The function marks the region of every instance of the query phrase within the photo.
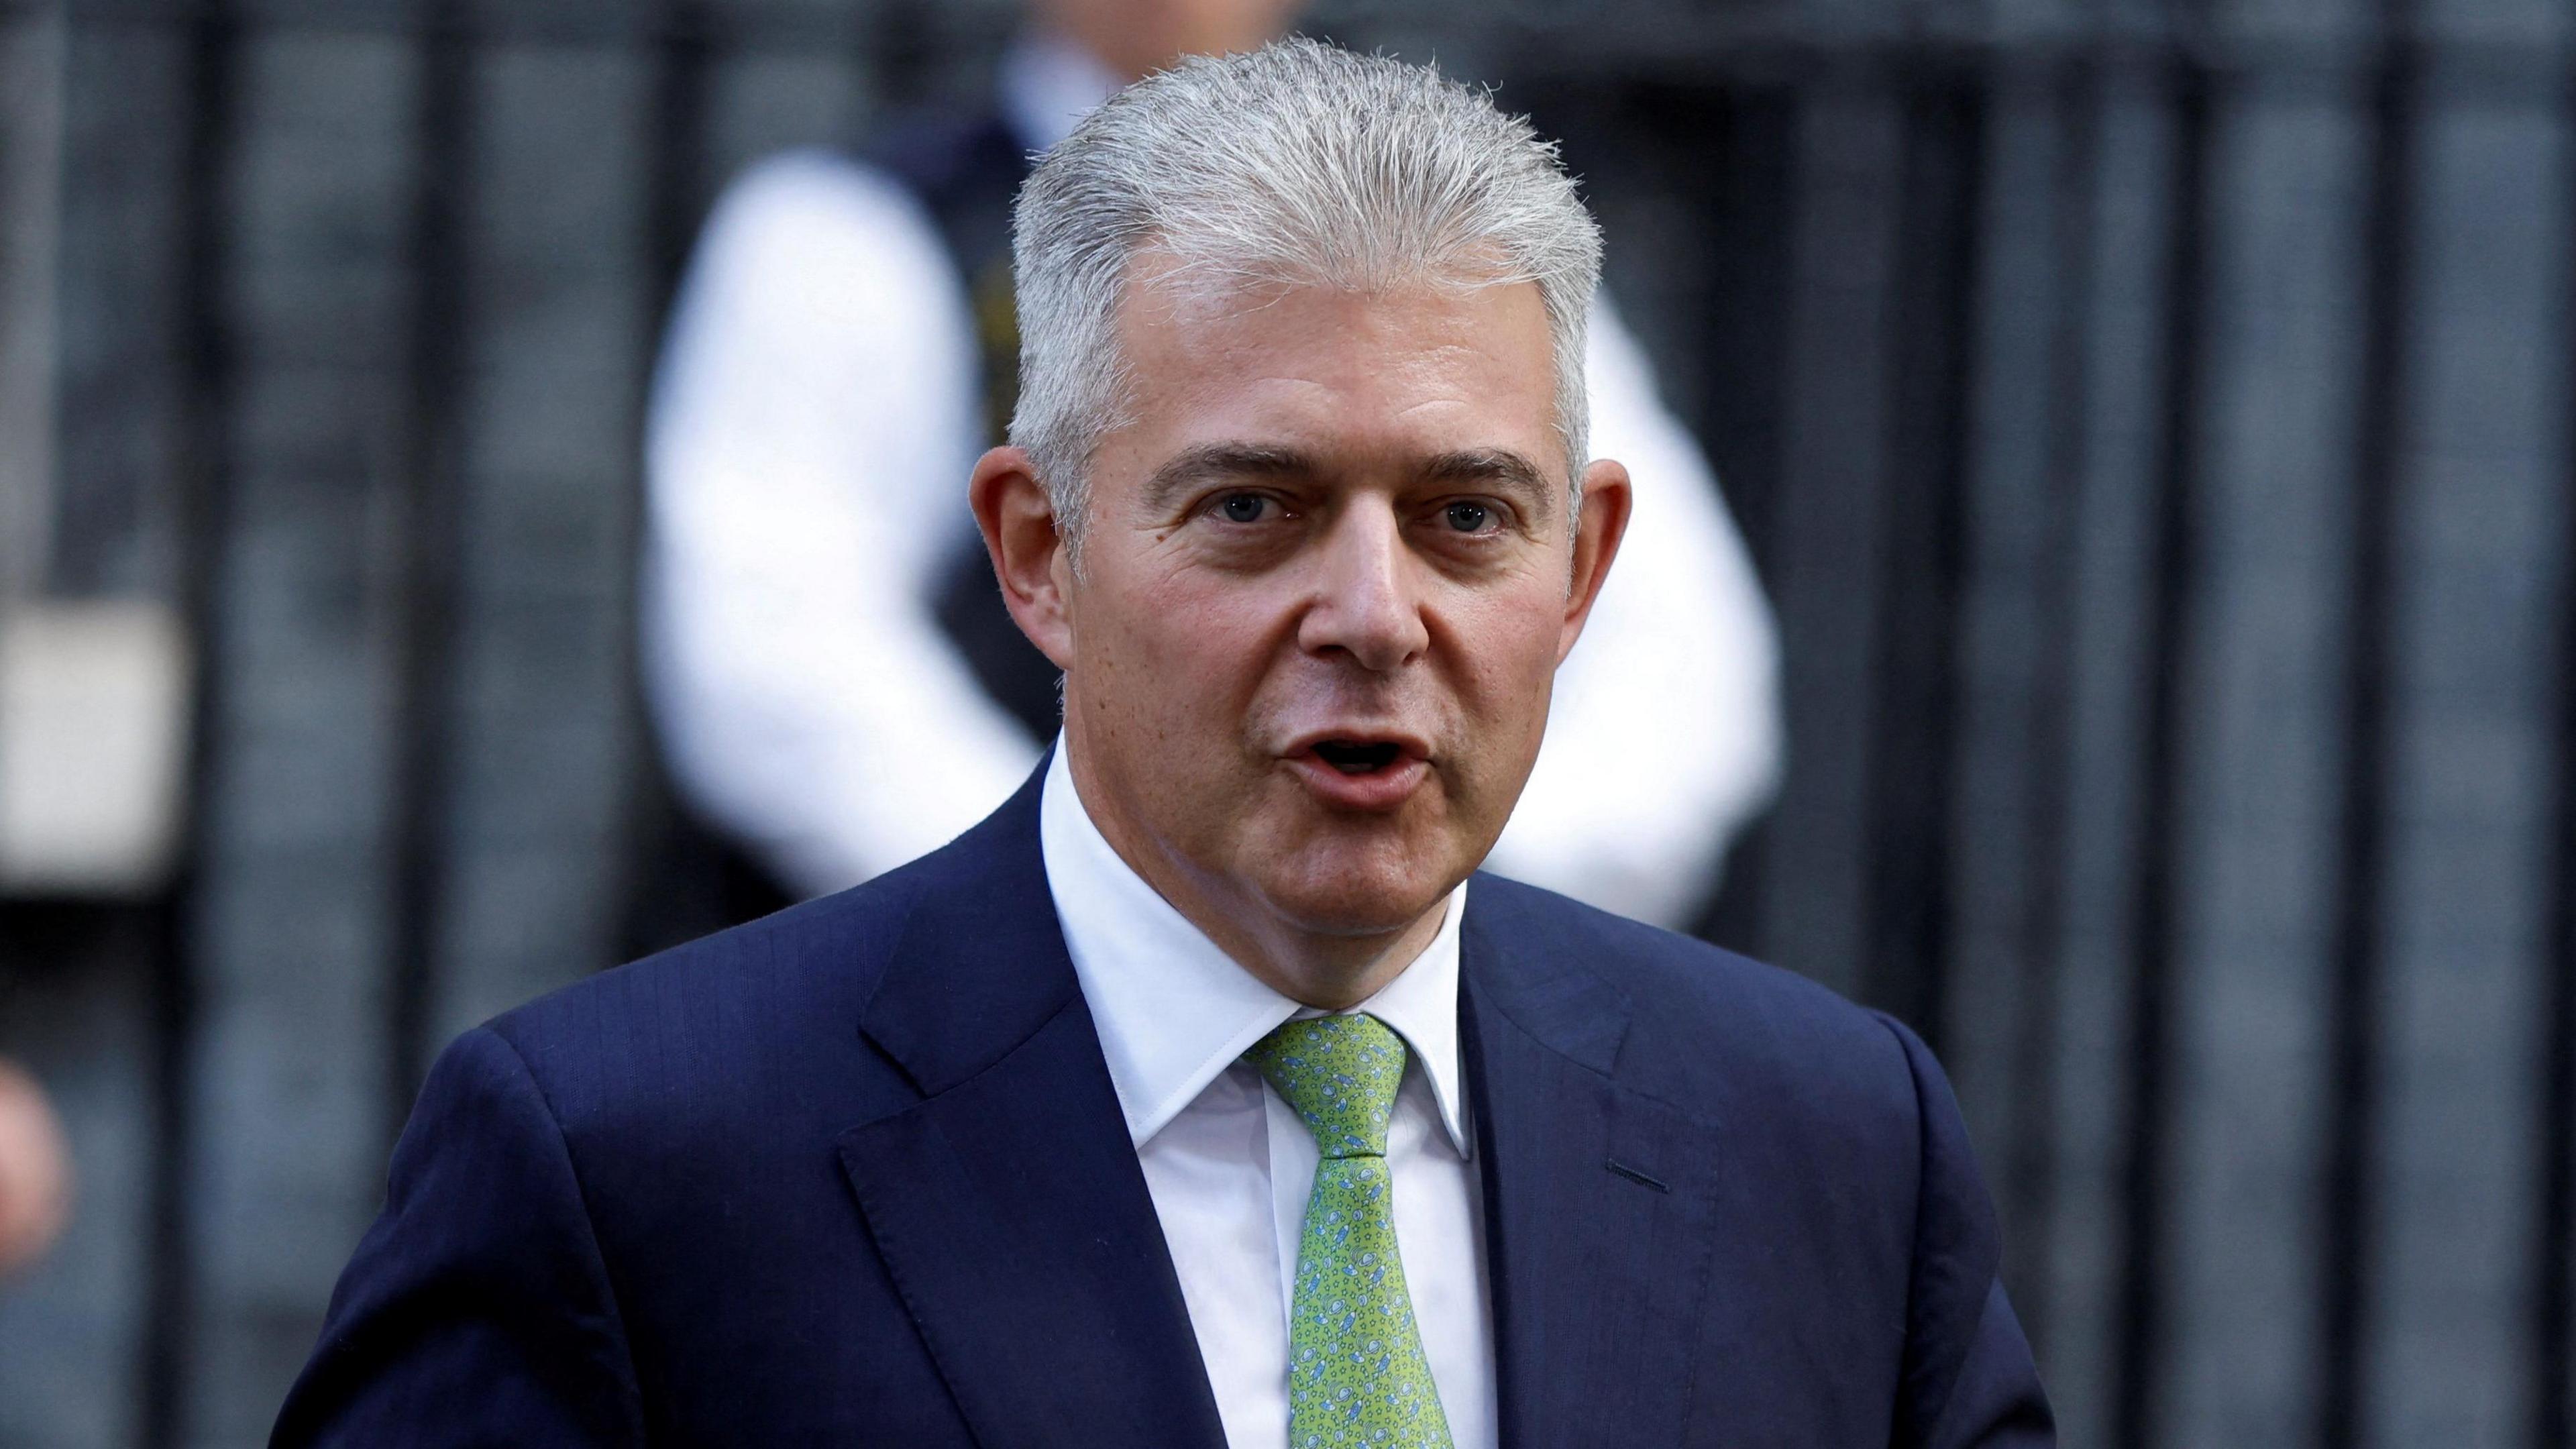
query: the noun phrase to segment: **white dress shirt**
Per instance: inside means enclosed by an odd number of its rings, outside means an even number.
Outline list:
[[[1060,744],[1042,788],[1040,839],[1052,897],[1170,1253],[1231,1449],[1287,1449],[1288,1324],[1298,1240],[1319,1154],[1307,1126],[1240,1054],[1291,1017],[1322,1015],[1265,986],[1215,946],[1126,864],[1091,822]],[[1459,936],[1466,886],[1451,894],[1438,935],[1395,980],[1359,1007],[1403,1036],[1410,1054],[1390,1125],[1388,1151],[1397,1242],[1426,1355],[1457,1449],[1489,1449],[1496,1443],[1492,1327],[1458,1030]]]
[[[805,893],[835,891],[936,847],[987,813],[1024,779],[1041,745],[985,693],[939,627],[931,603],[944,563],[972,537],[964,480],[983,445],[977,357],[965,285],[919,202],[881,172],[838,154],[810,150],[765,161],[732,186],[713,213],[679,293],[648,420],[645,691],[677,786],[691,803]],[[1592,318],[1587,362],[1595,453],[1626,462],[1635,480],[1635,521],[1582,644],[1559,674],[1544,748],[1492,867],[1639,919],[1679,925],[1714,880],[1728,838],[1769,797],[1780,756],[1774,630],[1747,556],[1697,445],[1657,399],[1645,356],[1604,303]],[[1031,150],[1055,145],[1117,80],[1073,46],[1033,39],[1012,50],[1001,70],[1002,111]]]

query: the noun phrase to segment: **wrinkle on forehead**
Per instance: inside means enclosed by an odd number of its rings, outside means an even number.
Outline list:
[[[1372,278],[1336,275],[1331,268],[1303,265],[1274,269],[1198,265],[1160,240],[1150,239],[1130,251],[1114,319],[1116,370],[1113,432],[1135,424],[1146,387],[1167,395],[1189,389],[1167,377],[1147,379],[1136,364],[1149,353],[1171,354],[1166,331],[1208,330],[1233,336],[1208,339],[1223,351],[1255,347],[1277,340],[1257,327],[1260,317],[1301,296],[1335,297],[1363,305],[1423,296],[1458,302],[1498,288],[1522,291],[1538,324],[1536,361],[1545,373],[1547,395],[1541,418],[1557,444],[1544,452],[1563,459],[1565,485],[1579,493],[1583,459],[1576,457],[1581,441],[1564,426],[1569,401],[1562,336],[1542,285],[1512,268],[1501,249],[1480,241],[1445,268]],[[1490,340],[1472,335],[1477,325],[1453,310],[1443,317],[1437,311],[1414,321],[1436,324],[1436,331],[1412,330],[1403,338],[1423,366],[1438,366],[1445,353],[1490,354]]]
[[[1514,434],[1552,424],[1551,356],[1541,305],[1533,287],[1507,298],[1414,290],[1375,296],[1311,288],[1280,289],[1251,300],[1154,297],[1121,320],[1133,404],[1151,404],[1163,430],[1206,408],[1239,413],[1265,396],[1294,410],[1319,409],[1343,422],[1419,420],[1455,407],[1483,427]]]

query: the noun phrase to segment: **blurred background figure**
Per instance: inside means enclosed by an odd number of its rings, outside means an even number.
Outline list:
[[[714,867],[732,884],[719,909],[734,917],[850,885],[944,843],[1016,789],[1058,726],[1055,672],[1007,618],[962,498],[973,457],[1002,438],[1015,399],[1017,359],[1010,253],[1011,202],[1030,162],[1122,84],[1188,54],[1243,51],[1275,36],[1301,7],[1287,0],[1042,0],[1001,59],[990,110],[899,121],[864,155],[807,149],[757,165],[718,202],[683,285],[661,361],[648,432],[649,555],[644,576],[649,700],[671,774],[688,809],[751,859],[683,847],[664,870]],[[1746,551],[1698,445],[1659,401],[1645,356],[1606,303],[1589,329],[1594,453],[1624,461],[1637,481],[1637,518],[1592,630],[1560,677],[1546,747],[1491,867],[1631,916],[1686,928],[1705,903],[1727,842],[1769,796],[1779,756],[1775,634]],[[667,919],[689,890],[648,897],[666,920],[638,934],[666,939],[730,922]]]
[[[36,1262],[60,1234],[66,1222],[70,1203],[70,1174],[60,1126],[45,1095],[32,1077],[5,1059],[0,1059],[0,1282]]]
[[[167,889],[177,863],[187,740],[188,651],[173,611],[147,602],[68,602],[30,597],[23,551],[0,548],[0,1008],[44,962],[29,958],[28,914],[99,917],[146,908]],[[73,1171],[61,1124],[36,1075],[0,1054],[0,1281],[34,1265],[68,1226]],[[25,494],[9,488],[6,464],[0,464],[0,521],[26,521]],[[0,369],[0,414],[7,409],[5,369]]]

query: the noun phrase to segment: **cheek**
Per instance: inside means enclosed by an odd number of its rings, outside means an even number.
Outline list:
[[[1107,611],[1087,611],[1078,652],[1093,678],[1120,702],[1122,714],[1166,720],[1169,727],[1230,733],[1258,683],[1278,609],[1258,588],[1202,575],[1177,574],[1160,578],[1134,580],[1098,591]]]
[[[1460,687],[1474,713],[1503,737],[1514,739],[1543,725],[1556,664],[1562,619],[1562,589],[1548,580],[1534,580],[1507,590],[1474,592],[1461,597],[1449,611],[1455,633]]]

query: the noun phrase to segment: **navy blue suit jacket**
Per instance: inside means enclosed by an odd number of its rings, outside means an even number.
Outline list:
[[[1036,782],[953,845],[877,881],[587,980],[465,1034],[436,1063],[393,1159],[389,1202],[339,1282],[318,1348],[279,1419],[278,1445],[881,1445],[920,1449],[1170,1445],[1222,1449],[1220,1424],[1153,1207],[1053,912],[1040,860]],[[1997,1282],[1998,1232],[1947,1084],[1913,1035],[1799,978],[1521,885],[1480,876],[1463,920],[1461,1014],[1493,1295],[1504,1446],[2025,1446],[2051,1443],[2049,1419],[2023,1336]]]

